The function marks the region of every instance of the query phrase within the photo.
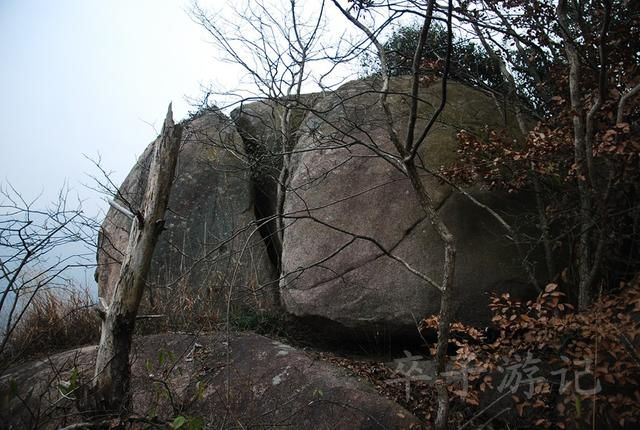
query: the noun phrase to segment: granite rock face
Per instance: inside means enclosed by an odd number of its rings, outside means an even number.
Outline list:
[[[233,303],[265,309],[281,303],[288,312],[341,335],[345,328],[361,332],[415,332],[415,319],[439,311],[439,293],[382,252],[379,245],[437,281],[441,275],[444,248],[421,208],[407,179],[384,156],[397,153],[390,140],[377,89],[379,84],[370,79],[349,82],[336,91],[304,96],[294,110],[290,139],[284,141],[281,120],[285,102],[263,101],[247,104],[232,113],[233,122],[220,113],[209,112],[189,122],[170,203],[168,226],[155,253],[150,284],[157,287],[187,286],[196,299],[203,296],[224,302],[231,288]],[[488,322],[488,293],[508,292],[522,299],[536,294],[525,276],[521,257],[504,229],[488,212],[426,172],[454,162],[458,156],[457,134],[461,129],[484,137],[490,129],[517,130],[512,113],[502,114],[490,95],[453,81],[448,86],[447,105],[417,155],[426,168],[422,180],[439,212],[455,236],[458,250],[455,283],[459,320],[480,325]],[[102,228],[98,275],[100,294],[108,300],[119,271],[119,258],[126,247],[129,219],[111,208]],[[520,228],[529,229],[534,208],[532,196],[485,191],[479,184],[467,191]],[[398,136],[405,137],[409,103],[410,79],[394,77],[388,98]],[[145,185],[149,148],[121,186],[121,195],[136,208]],[[284,151],[292,151],[284,208],[285,229],[282,243],[271,239],[276,235],[277,195]],[[417,129],[427,124],[440,102],[441,90],[438,83],[421,87]],[[257,217],[262,230],[254,232]],[[276,270],[281,270],[278,290]]]
[[[425,427],[415,416],[396,403],[378,394],[374,387],[350,374],[347,370],[318,359],[289,345],[253,334],[217,333],[205,336],[168,333],[136,338],[132,349],[131,412],[137,416],[154,417],[170,423],[178,416],[198,417],[208,428],[225,429],[248,428],[309,429],[417,429]],[[12,385],[19,396],[10,396],[0,409],[0,427],[5,428],[60,428],[68,424],[69,417],[77,417],[76,403],[72,397],[61,398],[58,391],[61,384],[70,380],[73,371],[79,376],[79,382],[91,381],[97,347],[86,347],[51,356],[45,360],[30,362],[9,370],[0,379],[0,393],[8,393]],[[60,399],[54,403],[39,399]]]
[[[196,300],[206,300],[212,306],[225,307],[229,291],[232,295],[232,306],[247,306],[257,309],[269,309],[278,304],[276,276],[264,244],[256,228],[250,172],[242,141],[230,120],[220,112],[210,111],[190,120],[186,124],[174,182],[171,193],[165,231],[161,235],[155,251],[148,283],[151,297],[160,299],[171,291],[186,291]],[[111,207],[101,227],[96,276],[100,295],[109,302],[120,271],[120,263],[127,246],[130,221],[125,214]],[[153,143],[144,152],[125,180],[116,199],[119,205],[137,209],[143,197]]]
[[[439,311],[439,293],[382,252],[373,240],[435,280],[440,278],[443,261],[443,245],[418,204],[413,189],[404,175],[379,155],[396,153],[389,137],[375,87],[371,81],[353,81],[321,99],[304,121],[294,157],[291,178],[284,211],[288,221],[283,243],[281,297],[287,312],[333,328],[337,333],[346,328],[361,332],[415,332],[415,319]],[[475,205],[462,195],[425,172],[423,182],[445,222],[456,237],[458,254],[455,276],[455,295],[458,305],[457,317],[466,323],[483,324],[488,321],[488,292],[509,292],[514,296],[528,297],[536,292],[527,283],[521,260],[503,228],[483,209]],[[493,99],[481,91],[453,82],[449,86],[446,107],[427,137],[418,155],[428,169],[436,169],[457,159],[458,144],[456,134],[463,129],[478,134],[486,133],[486,127],[515,129],[513,118],[506,124]],[[531,199],[521,195],[509,196],[472,187],[469,193],[512,221],[521,219],[532,210]],[[389,102],[398,136],[405,137],[409,104],[410,80],[399,78],[392,80]],[[421,88],[418,125],[424,126],[440,102],[440,84]]]

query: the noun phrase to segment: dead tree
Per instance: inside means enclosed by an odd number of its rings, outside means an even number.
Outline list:
[[[97,357],[93,393],[93,399],[98,410],[105,411],[118,411],[128,404],[130,376],[129,356],[136,317],[145,286],[145,280],[150,267],[153,253],[158,239],[164,227],[164,219],[175,171],[183,127],[174,123],[170,104],[161,134],[155,143],[142,209],[131,215],[132,221],[127,250],[122,265],[119,278],[108,306],[101,300],[100,312],[103,319],[101,337]]]

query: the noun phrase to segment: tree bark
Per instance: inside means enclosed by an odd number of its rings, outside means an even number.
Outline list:
[[[594,184],[591,179],[593,175],[591,167],[591,146],[589,142],[587,120],[584,110],[580,55],[576,47],[568,22],[567,0],[560,0],[557,7],[557,15],[565,45],[565,49],[570,68],[569,73],[569,83],[571,107],[573,111],[574,157],[574,163],[576,167],[576,181],[578,186],[579,202],[579,231],[578,242],[576,246],[577,259],[578,283],[578,303],[580,311],[585,309],[591,304],[591,291],[595,277],[590,275],[598,270],[599,262],[592,259],[591,232],[593,225],[593,188]]]
[[[171,106],[170,104],[161,134],[155,143],[143,204],[142,211],[138,211],[133,219],[127,249],[111,302],[105,312],[105,317],[102,323],[101,337],[97,357],[93,390],[95,405],[99,411],[119,412],[126,407],[129,401],[129,389],[130,375],[129,356],[136,317],[143,292],[154,249],[164,225],[164,218],[175,171],[182,133],[182,126],[174,124]]]

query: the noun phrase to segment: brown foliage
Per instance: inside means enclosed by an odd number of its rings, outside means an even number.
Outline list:
[[[480,12],[466,14],[469,20],[493,21],[497,29],[486,30],[487,40],[493,39],[486,50],[504,49],[502,57],[512,78],[512,94],[503,94],[505,105],[514,102],[522,113],[529,112],[527,118],[519,117],[520,130],[527,136],[519,141],[489,129],[484,136],[473,135],[464,130],[460,132],[460,162],[442,173],[454,181],[465,184],[482,182],[487,187],[515,191],[526,190],[536,193],[538,223],[548,262],[553,259],[550,254],[561,246],[570,253],[571,263],[566,274],[575,288],[567,291],[570,297],[579,296],[582,306],[587,305],[598,285],[609,283],[614,288],[621,279],[628,280],[640,267],[640,255],[637,248],[640,214],[637,204],[640,180],[640,104],[638,54],[640,47],[640,2],[576,2],[537,0],[493,0],[481,3]],[[499,44],[494,32],[503,33],[505,40]],[[558,274],[549,273],[551,280]],[[509,114],[505,108],[505,121]]]
[[[604,425],[611,428],[637,422],[640,418],[640,363],[638,351],[640,344],[640,277],[633,283],[614,295],[603,296],[585,312],[575,312],[572,306],[564,301],[565,296],[555,284],[549,284],[536,300],[524,303],[513,300],[508,294],[492,298],[493,323],[499,332],[498,338],[490,343],[473,344],[460,337],[454,341],[458,348],[455,363],[458,368],[469,370],[470,389],[465,391],[450,387],[452,393],[471,405],[478,405],[490,390],[511,391],[517,415],[541,428],[575,428],[581,425]],[[476,329],[456,323],[455,330],[468,334],[469,338],[479,339],[480,334]],[[434,327],[438,319],[432,318],[423,321],[423,326]]]
[[[1,360],[11,363],[15,360],[44,355],[84,345],[96,343],[99,339],[100,327],[99,318],[93,307],[91,298],[87,291],[74,290],[69,293],[61,293],[54,290],[38,292],[19,322],[7,345]]]

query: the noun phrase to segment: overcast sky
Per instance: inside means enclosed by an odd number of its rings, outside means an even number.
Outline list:
[[[174,118],[180,120],[187,116],[192,101],[202,95],[202,88],[213,86],[220,90],[236,90],[242,75],[238,68],[220,61],[221,53],[216,51],[207,33],[191,19],[188,13],[192,0],[0,0],[0,184],[11,183],[28,201],[41,194],[39,208],[56,199],[58,190],[66,183],[84,201],[83,206],[88,214],[100,216],[106,208],[105,197],[87,188],[92,182],[88,174],[98,175],[98,171],[84,156],[101,160],[102,167],[112,172],[112,181],[120,184],[146,146],[155,138],[162,125],[168,103],[173,102]],[[237,4],[232,0],[200,0],[201,5],[212,13],[228,14],[227,4]],[[334,9],[329,20],[331,33],[339,37],[344,27]],[[299,16],[312,19],[319,3],[315,0],[307,0]],[[266,0],[279,4],[289,4],[280,0]]]
[[[206,32],[192,21],[188,13],[193,0],[0,0],[0,92],[2,99],[0,106],[0,183],[8,181],[29,199],[44,191],[43,200],[51,200],[65,181],[83,197],[88,199],[86,209],[95,208],[99,198],[81,185],[92,183],[86,174],[97,172],[84,155],[95,159],[100,155],[104,167],[113,172],[114,182],[120,183],[149,142],[153,140],[162,124],[168,103],[172,101],[176,120],[184,118],[191,106],[185,97],[198,98],[202,93],[202,86],[214,85],[217,89],[236,89],[240,71],[227,63],[222,63]],[[225,4],[238,2],[220,0],[200,0],[201,5],[213,13],[224,13]],[[310,0],[303,15],[312,15],[317,2]],[[331,18],[331,33],[340,34],[338,20]]]
[[[0,0],[0,92],[2,99],[0,106],[1,153],[0,182],[9,181],[29,198],[43,191],[49,200],[65,180],[85,198],[93,195],[81,185],[90,181],[84,173],[96,171],[82,154],[96,158],[100,154],[104,166],[114,172],[114,179],[119,183],[161,126],[168,102],[173,101],[176,119],[184,117],[190,107],[184,96],[198,97],[201,84],[217,81],[219,85],[232,84],[233,73],[224,73],[230,67],[214,61],[216,55],[203,30],[191,21],[186,11],[190,4],[190,0]],[[211,1],[208,7],[213,8],[223,3]],[[96,204],[88,202],[88,209]]]

